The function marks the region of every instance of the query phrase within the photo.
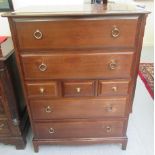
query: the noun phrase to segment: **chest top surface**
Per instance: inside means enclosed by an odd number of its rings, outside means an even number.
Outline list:
[[[110,3],[106,5],[97,4],[93,4],[75,5],[69,5],[49,6],[44,5],[42,6],[31,6],[19,9],[13,12],[7,13],[5,13],[1,16],[12,17],[20,17],[37,16],[41,17],[46,16],[57,16],[55,17],[62,16],[95,16],[114,15],[119,15],[126,14],[124,15],[133,14],[147,14],[151,12],[147,11],[140,7],[135,5],[136,4],[128,4],[122,3],[124,4],[114,3]]]

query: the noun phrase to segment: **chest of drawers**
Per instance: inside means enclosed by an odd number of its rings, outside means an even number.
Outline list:
[[[21,86],[19,75],[16,64],[14,51],[10,51],[9,53],[7,50],[7,54],[4,56],[0,56],[0,143],[16,145],[16,149],[24,149],[26,145],[26,135],[28,130],[29,124],[28,115],[26,110],[26,106],[24,100],[23,92]]]
[[[112,4],[107,6],[101,5],[88,5],[89,11],[75,12],[44,13],[30,12],[25,13],[17,12],[9,14],[5,14],[9,19],[12,35],[16,49],[16,56],[25,94],[28,109],[34,136],[33,142],[36,153],[38,150],[38,146],[48,144],[72,144],[105,143],[122,143],[122,149],[126,149],[127,139],[126,133],[129,114],[131,111],[135,88],[143,36],[144,32],[145,22],[148,12],[141,10],[135,9],[131,11],[124,7],[124,10],[119,11],[119,8],[113,10]]]

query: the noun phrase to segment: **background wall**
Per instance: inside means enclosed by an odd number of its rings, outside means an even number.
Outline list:
[[[37,5],[75,5],[73,4],[77,5],[85,3],[85,2],[88,3],[91,1],[89,0],[13,0],[14,6],[15,10],[16,9],[30,5],[35,5],[37,1]],[[142,0],[139,2],[137,3],[142,3],[146,5],[146,8],[152,12],[148,17],[145,31],[144,42],[144,46],[153,46],[154,44],[154,14],[153,1],[142,1]],[[0,17],[0,35],[4,35],[11,36],[9,26],[7,19],[5,18]],[[124,0],[126,2],[130,0]]]

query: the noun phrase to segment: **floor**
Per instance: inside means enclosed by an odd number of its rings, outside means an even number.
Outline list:
[[[154,153],[154,142],[153,138],[154,130],[154,123],[153,116],[154,110],[153,112],[154,106],[153,101],[140,78],[138,77],[136,90],[134,102],[133,107],[133,112],[130,116],[128,128],[127,133],[127,135],[129,139],[127,149],[126,151],[122,151],[120,145],[118,144],[105,145],[101,144],[100,145],[78,146],[41,146],[38,155],[92,155],[153,155]],[[27,139],[28,143],[25,150],[20,150],[16,151],[14,146],[0,144],[0,155],[4,154],[7,155],[31,155],[35,154],[33,148],[31,141],[32,139],[32,133],[30,130]],[[153,47],[146,47],[142,49],[141,62],[153,62]]]

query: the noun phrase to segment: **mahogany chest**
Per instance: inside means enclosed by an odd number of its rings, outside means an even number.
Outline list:
[[[125,6],[117,7],[113,4],[103,5],[95,5],[90,5],[84,6],[83,10],[77,11],[72,11],[56,12],[47,10],[43,12],[39,12],[35,7],[32,12],[30,10],[5,14],[9,20],[16,53],[16,57],[26,100],[32,128],[34,136],[33,141],[35,151],[38,152],[39,145],[52,144],[75,144],[108,143],[118,143],[122,144],[122,149],[126,149],[127,139],[126,133],[129,115],[131,113],[136,83],[137,74],[146,18],[149,12],[136,8],[132,8]]]
[[[28,116],[26,108],[25,100],[23,94],[22,88],[21,86],[19,74],[16,63],[14,50],[8,52],[9,47],[6,47],[11,44],[6,44],[6,46],[5,51],[4,49],[5,56],[3,55],[0,56],[0,143],[16,145],[16,149],[24,149],[26,145],[26,135],[28,130],[29,124]],[[9,38],[7,42],[9,41],[10,39]]]

